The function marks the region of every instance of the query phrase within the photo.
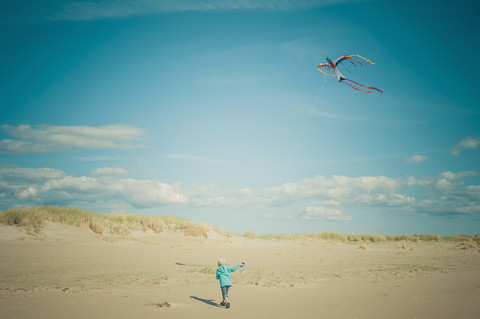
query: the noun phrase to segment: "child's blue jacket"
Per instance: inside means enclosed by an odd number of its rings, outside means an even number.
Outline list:
[[[216,279],[221,281],[220,282],[220,287],[227,286],[232,286],[232,281],[230,273],[236,271],[239,267],[241,265],[237,265],[233,267],[229,267],[225,265],[222,265],[217,268],[216,275]]]

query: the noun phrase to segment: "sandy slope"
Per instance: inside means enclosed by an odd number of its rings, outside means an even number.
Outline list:
[[[475,250],[462,250],[456,244],[434,243],[402,243],[364,244],[348,244],[272,241],[242,238],[228,238],[212,233],[208,239],[189,238],[177,233],[136,233],[127,237],[98,235],[85,228],[79,228],[49,223],[41,235],[29,234],[24,230],[11,226],[0,225],[0,318],[223,318],[227,315],[231,318],[468,318],[480,318],[480,253]],[[231,265],[244,259],[248,263],[246,268],[233,273],[234,285],[230,292],[232,309],[219,308],[220,292],[214,273],[218,257],[225,257]],[[170,307],[160,306],[169,303]]]

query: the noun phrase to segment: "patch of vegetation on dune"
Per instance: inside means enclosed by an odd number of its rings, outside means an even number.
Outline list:
[[[69,207],[40,206],[38,207],[14,208],[0,213],[0,224],[21,226],[36,232],[40,232],[47,221],[68,225],[77,226],[87,226],[94,232],[98,234],[109,233],[109,234],[126,235],[134,231],[140,230],[145,231],[149,229],[156,233],[160,233],[166,230],[178,231],[188,236],[208,238],[208,231],[213,230],[213,228],[205,224],[177,217],[163,216],[149,216],[133,214],[101,214]]]
[[[480,246],[480,235],[462,235],[444,236],[436,234],[421,234],[409,235],[405,234],[399,235],[358,234],[342,234],[334,232],[311,233],[301,234],[272,234],[260,236],[257,236],[250,232],[248,237],[253,238],[260,238],[270,240],[282,240],[305,241],[315,242],[319,241],[336,242],[363,242],[368,243],[391,242],[403,241],[414,242],[446,242],[467,243]]]

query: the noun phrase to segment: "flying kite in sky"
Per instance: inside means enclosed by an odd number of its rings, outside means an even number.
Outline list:
[[[337,68],[338,65],[346,61],[350,62],[353,66],[357,67],[358,65],[363,66],[363,62],[367,62],[371,65],[375,63],[367,59],[355,54],[355,55],[340,56],[340,57],[333,61],[326,57],[327,63],[320,64],[317,69],[326,75],[337,77],[338,82],[342,82],[346,84],[356,90],[360,91],[364,93],[370,93],[374,90],[380,93],[380,95],[384,92],[378,88],[372,87],[368,87],[347,78],[343,75],[340,72]]]

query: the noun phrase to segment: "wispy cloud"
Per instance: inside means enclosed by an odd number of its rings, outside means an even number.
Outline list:
[[[317,162],[315,163],[319,165],[341,163],[352,163],[361,162],[374,161],[382,159],[393,158],[403,158],[404,161],[409,162],[416,163],[428,160],[428,156],[424,155],[417,155],[413,152],[405,152],[401,153],[381,154],[361,157],[343,158],[339,158]],[[435,150],[423,150],[422,153],[441,153],[448,152],[448,149],[439,149]]]
[[[302,10],[321,7],[350,2],[364,2],[369,0],[285,0],[281,1],[275,0],[205,0],[201,1],[191,0],[117,0],[36,0],[27,4],[22,1],[13,1],[5,8],[1,8],[3,12],[0,16],[4,23],[32,22],[44,20],[54,20],[85,21],[103,19],[116,19],[142,15],[192,11],[218,11],[253,10],[276,11]]]
[[[478,172],[445,172],[437,176],[421,177],[392,178],[381,176],[348,177],[335,175],[331,177],[317,176],[273,187],[258,189],[225,189],[217,185],[202,185],[196,184],[184,187],[179,183],[170,184],[154,180],[141,180],[122,177],[126,170],[119,168],[101,168],[92,172],[92,176],[73,177],[60,170],[45,168],[40,169],[12,167],[0,169],[0,208],[5,209],[20,205],[53,205],[89,207],[95,206],[104,207],[110,203],[138,209],[166,206],[190,209],[208,209],[224,207],[246,210],[262,210],[272,219],[278,208],[289,208],[300,205],[304,207],[299,215],[287,217],[311,220],[350,221],[349,210],[353,207],[358,211],[374,209],[404,211],[424,214],[443,215],[480,214],[480,185],[466,185],[463,179],[470,176],[478,176]]]
[[[460,154],[463,151],[467,149],[472,149],[477,148],[480,144],[480,137],[476,136],[467,136],[469,137],[465,137],[458,143],[452,148],[451,153],[456,156]]]
[[[409,156],[404,159],[406,162],[413,163],[418,163],[423,162],[429,159],[428,158],[428,157],[424,155],[412,155],[414,156]]]
[[[175,159],[187,160],[202,161],[207,162],[218,163],[225,162],[225,160],[215,158],[205,157],[187,154],[175,153],[177,154],[167,154],[163,157]]]
[[[83,157],[78,157],[78,160],[89,162],[100,161],[106,161],[114,159],[112,157],[104,156],[81,156]]]
[[[0,153],[15,154],[62,152],[70,150],[74,148],[89,149],[125,149],[142,148],[146,146],[135,142],[144,139],[145,134],[143,130],[136,127],[124,125],[111,125],[99,127],[81,126],[60,126],[40,125],[33,127],[29,125],[9,126],[11,125],[2,125],[3,131],[15,139],[6,139],[0,140]]]
[[[230,0],[206,0],[202,1],[190,0],[161,1],[145,0],[101,0],[99,1],[74,1],[64,2],[60,11],[52,15],[52,19],[65,20],[89,20],[111,18],[122,18],[139,15],[154,14],[170,12],[197,11],[216,11],[249,10],[271,10],[275,11],[298,10],[320,7],[341,3],[352,2],[358,2],[363,0],[286,0],[282,1],[272,0],[246,0],[242,1]]]
[[[325,118],[343,120],[354,121],[375,122],[380,122],[385,120],[378,118],[372,118],[360,117],[352,116],[341,114],[322,111],[314,111],[313,114],[315,116]]]
[[[104,168],[99,168],[93,171],[92,171],[91,175],[95,177],[112,176],[118,176],[125,175],[129,172],[128,171],[122,168],[118,168],[102,167]]]
[[[351,216],[345,216],[342,211],[338,209],[325,207],[321,206],[307,206],[304,210],[300,215],[301,218],[305,220],[317,220],[340,221],[351,221]]]

